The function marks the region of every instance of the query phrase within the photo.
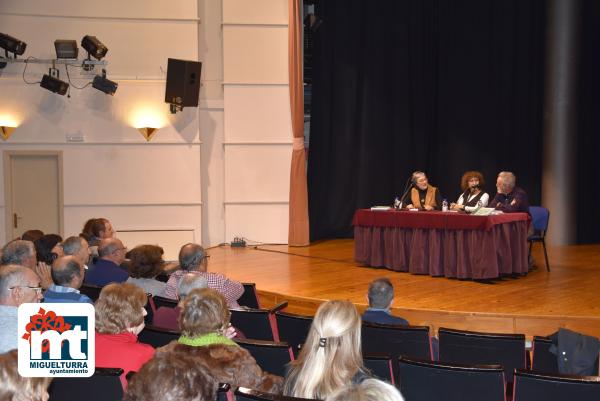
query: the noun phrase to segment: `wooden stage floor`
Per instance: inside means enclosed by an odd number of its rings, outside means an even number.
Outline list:
[[[394,283],[396,296],[393,306],[393,313],[404,317],[413,325],[430,325],[434,331],[441,327],[478,331],[516,333],[523,333],[529,336],[550,334],[563,327],[600,337],[600,245],[587,245],[556,247],[549,248],[551,271],[546,271],[540,243],[534,247],[534,258],[538,267],[526,276],[499,280],[491,284],[462,280],[428,277],[395,272],[385,269],[367,267],[353,262],[354,240],[331,240],[316,243],[308,247],[295,247],[269,245],[251,246],[245,248],[215,247],[208,250],[211,256],[209,270],[220,272],[239,281],[256,283],[263,307],[270,307],[283,300],[289,300],[288,312],[312,315],[321,302],[332,299],[349,299],[362,311],[367,305],[366,294],[369,282],[378,277],[386,276]]]

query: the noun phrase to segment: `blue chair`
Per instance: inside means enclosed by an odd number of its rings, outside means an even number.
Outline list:
[[[550,269],[547,252],[545,241],[545,237],[547,230],[549,221],[549,217],[550,213],[548,209],[540,206],[530,206],[529,211],[532,218],[532,222],[534,230],[534,233],[528,237],[529,247],[529,253],[531,254],[532,247],[534,242],[541,242],[543,246],[545,260],[547,271],[550,271]]]

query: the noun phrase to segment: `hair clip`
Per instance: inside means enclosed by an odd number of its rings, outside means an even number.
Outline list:
[[[327,343],[327,338],[325,338],[321,337],[319,340],[319,347],[326,347]]]

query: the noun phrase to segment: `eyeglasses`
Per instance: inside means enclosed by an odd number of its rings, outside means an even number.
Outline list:
[[[26,288],[34,290],[39,294],[41,294],[43,289],[42,287],[37,287],[20,285],[18,286],[9,287],[10,290],[17,288]]]

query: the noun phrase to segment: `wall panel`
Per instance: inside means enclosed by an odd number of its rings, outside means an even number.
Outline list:
[[[245,0],[223,0],[223,21],[226,23],[249,24],[288,24],[288,4],[287,0],[255,0],[251,1]]]
[[[230,241],[236,236],[242,236],[253,242],[270,243],[287,243],[288,225],[289,212],[287,203],[283,204],[228,204],[225,206],[226,220],[226,238]]]

